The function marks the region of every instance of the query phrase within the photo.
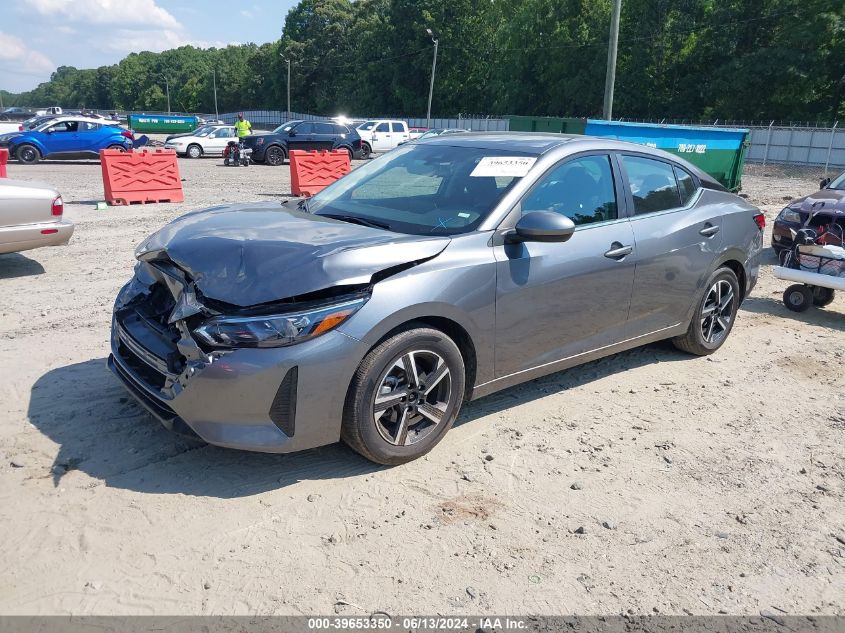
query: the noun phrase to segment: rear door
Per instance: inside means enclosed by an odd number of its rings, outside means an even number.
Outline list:
[[[77,136],[79,144],[79,151],[96,153],[101,149],[105,149],[112,136],[109,129],[104,130],[102,125],[95,122],[79,122]]]
[[[330,123],[318,122],[313,123],[314,134],[313,149],[322,150],[331,150],[335,143],[336,134],[334,125]]]
[[[692,303],[712,270],[722,242],[722,218],[718,205],[697,205],[701,197],[701,188],[696,178],[679,166],[669,161],[634,153],[620,153],[620,162],[626,185],[626,195],[633,213],[631,220],[638,255],[629,322],[631,336],[637,336],[672,327],[685,321]]]
[[[404,122],[391,122],[391,134],[394,148],[401,143],[410,140],[410,135],[407,126]]]
[[[229,141],[235,140],[236,136],[234,128],[226,127],[224,128],[219,128],[207,136],[203,144],[205,153],[215,155],[222,155],[223,150],[225,149]]]

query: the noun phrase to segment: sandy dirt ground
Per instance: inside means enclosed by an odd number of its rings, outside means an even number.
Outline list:
[[[132,271],[134,245],[168,221],[189,210],[219,202],[278,199],[289,191],[288,168],[223,168],[218,160],[180,161],[187,202],[94,210],[103,193],[98,163],[9,165],[10,177],[50,182],[62,192],[77,230],[69,246],[0,257],[0,614],[371,614],[505,613],[520,614],[760,614],[845,614],[845,376],[843,372],[845,297],[801,315],[788,312],[780,302],[785,283],[772,278],[770,248],[759,284],[742,308],[732,335],[719,354],[693,359],[664,344],[652,345],[525,384],[466,406],[455,427],[431,455],[402,467],[376,468],[340,444],[289,456],[244,453],[192,443],[167,432],[137,406],[106,368],[111,302]],[[745,178],[745,193],[772,220],[787,199],[817,189],[818,172],[797,177],[759,168]]]

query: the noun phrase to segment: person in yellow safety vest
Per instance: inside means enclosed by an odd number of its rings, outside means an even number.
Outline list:
[[[239,139],[243,138],[251,134],[252,130],[251,123],[247,120],[244,119],[243,113],[238,113],[238,120],[234,124],[236,129],[237,135]]]

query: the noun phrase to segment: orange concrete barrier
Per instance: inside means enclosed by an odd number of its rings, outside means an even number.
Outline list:
[[[8,149],[0,148],[0,178],[7,178],[7,165],[9,157],[9,153]]]
[[[291,184],[293,195],[313,196],[327,186],[333,183],[351,170],[349,154],[346,150],[314,151],[292,150],[290,154]]]
[[[106,202],[113,205],[126,205],[134,203],[183,202],[184,198],[175,150],[156,149],[152,152],[146,150],[125,152],[118,150],[100,150],[100,156]]]

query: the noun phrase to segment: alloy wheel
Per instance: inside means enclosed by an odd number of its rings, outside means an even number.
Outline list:
[[[733,314],[735,296],[732,284],[723,278],[714,284],[708,291],[701,313],[701,331],[703,338],[707,343],[715,344],[725,337],[730,325]]]
[[[396,446],[405,446],[417,443],[426,437],[444,420],[452,394],[452,385],[449,367],[441,356],[434,352],[426,350],[414,350],[406,353],[394,361],[382,377],[373,401],[373,417],[378,431],[384,440]]]
[[[267,150],[266,161],[269,164],[273,166],[281,165],[284,161],[284,155],[282,149],[276,146],[273,146]]]

